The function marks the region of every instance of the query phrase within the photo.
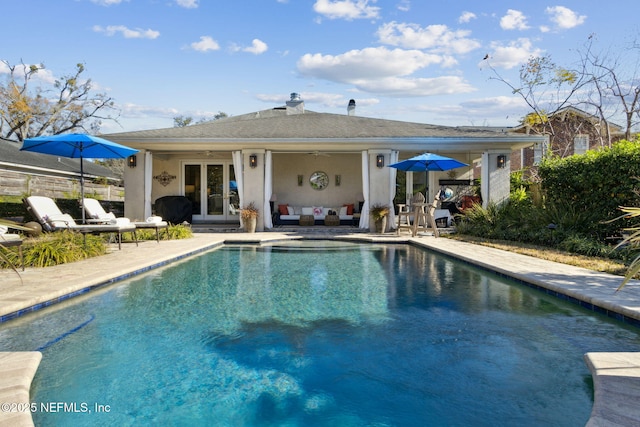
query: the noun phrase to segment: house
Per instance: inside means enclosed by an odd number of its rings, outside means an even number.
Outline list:
[[[524,124],[513,129],[517,133],[542,135],[546,137],[545,141],[521,149],[512,153],[511,162],[512,171],[523,169],[537,165],[543,157],[549,153],[562,157],[566,157],[576,154],[583,154],[587,151],[609,146],[613,143],[624,138],[625,132],[621,126],[608,122],[604,122],[598,117],[574,107],[566,107],[549,116],[547,122],[543,124]]]
[[[481,185],[483,203],[506,200],[509,194],[509,174],[508,159],[511,152],[543,141],[544,137],[484,128],[470,129],[361,117],[356,114],[356,102],[351,100],[344,115],[307,111],[299,94],[293,93],[286,105],[247,114],[225,118],[191,126],[108,134],[105,138],[140,150],[125,171],[126,198],[125,215],[131,218],[144,218],[152,214],[152,205],[162,196],[184,196],[193,203],[193,222],[238,222],[238,209],[251,201],[264,213],[257,230],[272,227],[271,205],[340,207],[346,204],[361,205],[360,228],[368,228],[368,208],[376,203],[391,204],[396,196],[396,180],[400,173],[387,165],[426,152],[431,152],[451,157],[470,165],[480,159],[482,164]],[[468,180],[472,178],[471,169],[462,168],[452,172],[407,173],[402,186],[408,199],[415,191],[427,189],[427,199],[433,200],[443,179]],[[318,185],[317,176],[322,177],[322,185]]]
[[[80,160],[26,151],[20,151],[21,143],[4,140],[0,140],[0,179],[2,183],[0,187],[0,196],[11,196],[38,195],[56,198],[68,198],[80,192]],[[109,169],[100,165],[85,159],[84,164],[85,187],[87,194],[95,195],[103,200],[120,201],[124,200],[124,189],[120,186],[121,178]]]

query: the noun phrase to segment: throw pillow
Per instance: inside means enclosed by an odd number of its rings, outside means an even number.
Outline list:
[[[321,207],[313,207],[313,215],[316,216],[321,216],[323,213],[323,208]]]
[[[302,215],[313,215],[313,208],[311,207],[302,207]]]
[[[278,205],[278,209],[280,214],[283,215],[288,215],[288,205],[284,204],[286,205]]]
[[[294,214],[294,209],[293,207],[287,206],[287,209],[288,215],[294,215],[295,213]]]
[[[339,215],[342,216],[346,216],[347,214],[347,206],[344,206],[340,208]]]
[[[345,204],[344,206],[348,207],[347,208],[347,215],[353,215],[354,208],[354,204]]]

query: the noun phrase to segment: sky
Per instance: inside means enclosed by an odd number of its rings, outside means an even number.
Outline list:
[[[549,1],[403,0],[4,0],[0,30],[0,59],[13,64],[45,64],[46,70],[38,75],[45,82],[74,72],[77,62],[86,65],[84,76],[92,81],[94,93],[104,93],[113,99],[120,112],[119,123],[102,122],[101,133],[172,127],[174,117],[211,118],[220,111],[232,116],[283,106],[293,92],[300,94],[307,110],[346,115],[349,99],[355,99],[358,116],[453,126],[515,126],[527,112],[521,98],[512,94],[506,83],[498,81],[487,63],[505,79],[517,83],[519,69],[531,56],[550,55],[554,62],[567,66],[576,64],[578,52],[592,36],[597,50],[619,52],[632,41],[638,41],[637,0],[596,1],[592,0]],[[6,67],[0,63],[0,79],[6,78]]]

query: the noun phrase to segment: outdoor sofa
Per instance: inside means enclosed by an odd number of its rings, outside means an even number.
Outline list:
[[[302,216],[313,217],[314,225],[325,225],[325,218],[331,214],[338,216],[340,225],[353,225],[353,205],[346,205],[338,207],[308,206],[291,206],[280,204],[274,215],[274,225],[299,225]]]

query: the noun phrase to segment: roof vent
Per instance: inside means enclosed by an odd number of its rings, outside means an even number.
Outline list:
[[[290,94],[290,100],[286,102],[287,115],[299,114],[304,113],[304,101],[301,99],[299,94],[294,92]]]
[[[355,113],[356,103],[354,99],[350,99],[349,103],[348,104],[348,115],[351,116],[355,115]]]

